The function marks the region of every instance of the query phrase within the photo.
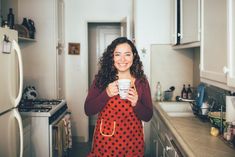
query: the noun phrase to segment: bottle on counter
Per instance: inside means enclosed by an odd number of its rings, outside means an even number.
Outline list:
[[[10,29],[13,29],[14,25],[14,18],[13,9],[11,8],[10,7],[9,12],[7,18],[8,25]]]
[[[157,101],[161,101],[162,92],[161,89],[161,85],[159,81],[158,80],[157,85],[156,89],[157,87],[156,95],[156,99]]]
[[[190,84],[188,84],[187,93],[187,99],[192,99],[192,92]]]
[[[181,93],[181,98],[186,99],[187,99],[187,93],[186,88],[184,83],[183,86]]]

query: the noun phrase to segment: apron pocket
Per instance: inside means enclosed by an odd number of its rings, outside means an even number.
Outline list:
[[[114,135],[116,127],[116,121],[110,122],[112,121],[107,121],[105,122],[102,118],[101,120],[100,127],[99,129],[102,136],[106,137],[110,137]]]

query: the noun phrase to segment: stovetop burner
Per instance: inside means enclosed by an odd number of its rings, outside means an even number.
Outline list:
[[[55,107],[62,103],[63,100],[56,100],[52,99],[54,100],[42,99],[37,99],[35,100],[23,100],[20,102],[19,109],[20,112],[49,112],[53,109],[51,108],[57,108]]]
[[[49,106],[50,107],[27,107],[19,108],[19,111],[22,112],[48,112],[53,108]]]
[[[36,106],[40,105],[38,106],[47,105],[45,106],[52,105],[57,105],[63,101],[61,100],[53,100],[41,99],[38,99],[34,100],[22,100],[20,104],[20,107],[31,106]]]

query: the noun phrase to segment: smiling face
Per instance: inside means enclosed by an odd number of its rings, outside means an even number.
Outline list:
[[[114,65],[120,74],[121,73],[130,72],[130,68],[133,63],[133,53],[131,48],[129,44],[125,43],[117,45],[114,51]]]

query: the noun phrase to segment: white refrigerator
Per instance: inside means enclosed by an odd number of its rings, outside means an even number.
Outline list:
[[[22,120],[17,108],[22,95],[23,79],[23,71],[21,53],[18,43],[17,44],[18,38],[18,34],[15,30],[11,30],[7,28],[0,28],[0,157],[22,157],[23,153],[23,131]]]

